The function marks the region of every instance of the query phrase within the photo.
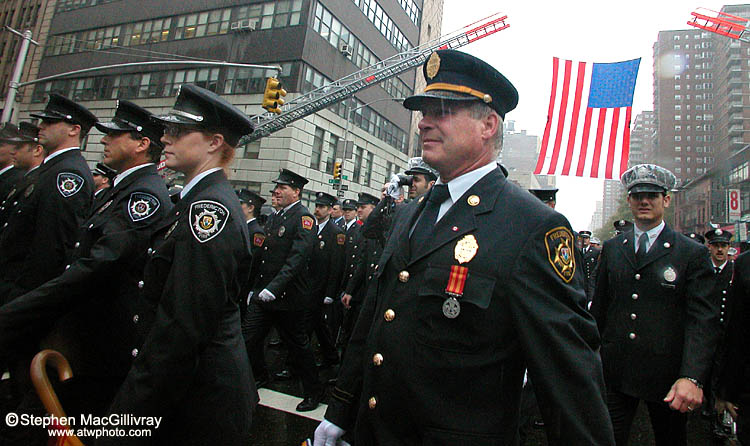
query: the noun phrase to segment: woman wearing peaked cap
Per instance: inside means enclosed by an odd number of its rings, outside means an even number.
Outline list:
[[[239,295],[241,286],[247,278],[250,259],[248,230],[239,201],[223,170],[231,161],[240,138],[254,129],[245,115],[214,93],[192,85],[182,85],[173,109],[168,115],[156,117],[166,125],[163,138],[167,167],[183,173],[187,182],[176,205],[154,233],[142,284],[142,291],[156,308],[154,320],[141,351],[133,350],[134,364],[110,408],[110,414],[132,414],[136,422],[141,417],[161,417],[161,424],[148,439],[115,437],[103,438],[98,444],[211,444],[234,445],[246,444],[250,435],[251,412],[258,399],[240,329]]]

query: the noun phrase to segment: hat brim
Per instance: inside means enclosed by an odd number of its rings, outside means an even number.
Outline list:
[[[71,121],[66,117],[68,116],[64,116],[57,114],[50,114],[43,111],[42,112],[36,113],[31,113],[30,116],[31,117],[44,120],[59,121]]]
[[[442,100],[462,102],[479,101],[481,100],[477,97],[468,95],[464,96],[459,96],[454,92],[435,90],[408,97],[404,100],[403,105],[406,108],[410,110],[419,110],[423,109],[426,103],[434,103],[435,101]]]
[[[200,122],[189,118],[173,114],[167,114],[165,115],[156,115],[151,117],[152,120],[166,124],[179,124],[186,125],[199,126]]]
[[[653,184],[649,183],[642,183],[631,186],[627,194],[640,193],[650,192],[659,193],[666,193],[667,191],[666,189],[658,185]]]
[[[708,240],[709,245],[710,244],[721,243],[729,244],[730,243],[730,239],[725,237],[715,237],[712,239]]]
[[[137,130],[130,126],[125,125],[125,126],[117,124],[116,122],[98,122],[94,124],[96,128],[100,131],[104,133],[119,132],[127,132]]]

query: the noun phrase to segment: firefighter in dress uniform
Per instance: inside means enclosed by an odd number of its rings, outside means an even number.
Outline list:
[[[409,204],[394,224],[356,325],[324,420],[316,430],[315,446],[336,444],[345,430],[353,429],[357,445],[512,445],[518,442],[518,403],[526,366],[539,394],[550,444],[613,444],[612,432],[603,397],[603,378],[598,352],[599,340],[595,322],[586,310],[581,271],[573,253],[574,238],[567,220],[509,181],[496,163],[504,115],[516,106],[518,95],[511,83],[494,68],[473,56],[453,50],[439,50],[432,54],[422,69],[428,84],[424,93],[406,99],[403,106],[423,112],[419,126],[424,160],[439,171],[441,177],[426,196]]]
[[[153,321],[141,349],[133,349],[134,363],[109,409],[109,414],[126,414],[162,417],[161,425],[150,438],[122,437],[99,438],[99,444],[116,444],[245,445],[249,437],[252,411],[258,400],[240,328],[241,287],[246,283],[251,259],[249,233],[239,201],[223,170],[233,159],[235,149],[241,137],[254,131],[252,124],[245,114],[214,93],[191,84],[183,84],[180,89],[174,107],[167,115],[154,117],[166,127],[162,139],[167,167],[184,174],[187,183],[180,193],[180,199],[156,227],[146,252],[148,258],[143,275],[138,283],[141,294],[155,309]],[[131,423],[121,428],[135,428]]]

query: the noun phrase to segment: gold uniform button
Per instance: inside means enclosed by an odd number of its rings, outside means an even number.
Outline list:
[[[401,271],[398,276],[399,281],[403,282],[401,283],[405,283],[409,280],[410,276],[409,272],[407,271]]]
[[[377,404],[377,401],[375,397],[371,397],[368,401],[368,406],[371,410],[376,408]]]
[[[631,320],[635,320],[637,319],[637,315],[634,313],[633,312],[630,316]]]
[[[145,284],[144,285],[144,281],[139,281],[138,284],[138,288],[141,289],[143,288]]]
[[[635,280],[640,280],[641,276],[640,274],[635,274],[635,277],[634,275]]]
[[[152,248],[148,248],[147,251],[147,255],[149,255],[149,256],[153,254],[154,250]]]
[[[633,293],[631,297],[633,300],[637,300],[639,296],[639,295],[635,293],[634,294]]]
[[[629,332],[628,338],[632,340],[636,339],[636,334],[631,332],[630,334]]]
[[[373,357],[373,364],[376,366],[378,366],[382,365],[384,359],[383,357],[380,353],[376,353]]]
[[[139,315],[137,314],[135,315],[134,315],[132,319],[134,324],[139,322]]]
[[[394,311],[392,309],[389,309],[384,313],[384,317],[387,322],[390,322],[394,320],[396,315]]]
[[[139,353],[139,352],[137,348],[135,348],[131,351],[131,355],[134,359]]]
[[[79,248],[80,246],[80,242],[76,242],[74,246],[74,248]]]

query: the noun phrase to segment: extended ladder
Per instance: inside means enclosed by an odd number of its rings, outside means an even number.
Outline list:
[[[714,17],[698,11],[692,12],[693,19],[686,24],[702,29],[721,35],[744,42],[750,43],[750,28],[748,28],[749,21],[747,19],[729,14],[710,10],[703,8],[698,9],[717,15]]]
[[[424,63],[432,52],[439,49],[456,49],[510,27],[506,22],[507,14],[495,19],[499,12],[486,18],[466,26],[444,38],[438,39],[390,57],[336,81],[332,82],[291,100],[281,107],[282,114],[265,113],[250,117],[255,125],[255,131],[240,142],[242,144],[260,139],[282,129],[291,123],[346,99],[359,91],[388,79]]]

